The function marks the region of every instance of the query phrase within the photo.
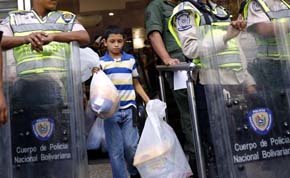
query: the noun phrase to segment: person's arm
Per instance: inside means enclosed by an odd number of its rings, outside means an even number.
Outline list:
[[[179,60],[171,57],[166,49],[164,42],[161,35],[163,33],[164,29],[164,17],[163,13],[164,9],[162,8],[161,1],[151,1],[149,5],[147,6],[146,10],[145,21],[146,33],[148,37],[155,52],[159,57],[165,65],[174,65],[179,63]]]
[[[3,86],[3,62],[2,55],[1,44],[0,47],[0,126],[6,123],[7,121],[7,107],[6,100],[4,95]],[[1,43],[1,38],[2,34],[0,34],[0,41]]]
[[[142,86],[137,78],[133,78],[133,84],[136,92],[140,97],[141,95],[141,97],[145,103],[146,105],[150,99],[144,90]]]
[[[180,63],[180,61],[179,60],[175,58],[171,58],[171,57],[167,51],[166,49],[160,33],[161,32],[155,31],[154,31],[149,34],[149,38],[152,46],[157,55],[159,56],[165,65],[174,65]]]
[[[251,2],[250,2],[248,10],[248,15],[247,19],[248,31],[253,32],[266,37],[273,36],[274,32],[274,28],[273,23],[271,23],[269,18],[266,14],[262,9],[262,8],[257,2],[253,1]]]
[[[8,22],[4,23],[1,28],[3,28],[5,32],[3,38],[2,43],[2,47],[5,51],[6,50],[25,44],[31,44],[31,48],[36,51],[39,52],[43,50],[43,45],[49,44],[49,43],[53,41],[60,42],[66,42],[77,41],[81,46],[84,45],[88,44],[90,40],[88,33],[86,31],[83,26],[76,21],[74,28],[72,32],[49,33],[41,32],[33,32],[27,35],[23,36],[13,36],[12,31],[10,27]]]
[[[192,59],[198,58],[200,56],[200,52],[201,46],[200,48],[201,42],[197,34],[197,28],[195,24],[194,15],[189,12],[185,11],[184,11],[177,14],[176,18],[174,18],[176,31],[179,41],[180,39],[181,46],[183,53],[187,58]]]
[[[219,33],[218,35],[210,35],[204,34],[204,36],[200,37],[197,32],[199,27],[196,26],[194,18],[194,14],[186,11],[182,12],[184,13],[179,13],[176,18],[176,29],[178,37],[181,43],[183,54],[189,58],[194,59],[208,54],[212,52],[223,50],[227,47],[227,42],[238,35],[246,26],[246,25],[243,19],[239,19],[231,23],[228,28],[224,35]]]
[[[90,42],[90,38],[88,34],[85,30],[79,30],[81,31],[64,32],[58,33],[54,33],[48,34],[47,40],[43,43],[46,44],[52,41],[61,42],[68,42],[77,41],[80,45],[81,46],[88,44]]]
[[[232,21],[230,25],[228,27],[227,32],[223,37],[223,39],[225,44],[230,40],[236,37],[240,34],[240,31],[243,31],[246,27],[246,22],[244,21],[242,16],[240,14],[238,18],[238,19],[234,21]]]
[[[15,47],[20,46],[24,44],[29,44],[30,42],[32,49],[33,49],[39,52],[42,51],[43,41],[42,41],[47,34],[43,32],[34,32],[24,36],[3,36],[2,44],[2,48],[5,50],[7,50]]]
[[[81,47],[82,46],[86,45],[90,42],[90,38],[89,35],[85,29],[79,22],[77,19],[74,23],[73,27],[71,32],[67,32],[55,33],[49,34],[52,36],[52,40],[58,42],[67,42],[77,41]]]

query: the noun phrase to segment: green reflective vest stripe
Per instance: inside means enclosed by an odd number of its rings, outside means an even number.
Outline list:
[[[242,67],[238,45],[236,39],[233,39],[228,42],[228,47],[224,50],[217,53],[215,58],[217,62],[216,61],[216,65],[220,68],[230,68],[233,70],[238,70],[242,69]],[[173,22],[175,17],[180,11],[185,10],[189,11],[195,14],[195,22],[196,26],[201,26],[206,25],[206,20],[204,19],[204,15],[194,6],[191,4],[186,3],[184,4],[179,4],[173,11],[168,23],[168,27],[171,33],[175,39],[178,45],[181,47],[181,43],[178,37],[176,30],[173,26],[174,26]],[[220,22],[212,22],[211,25],[213,29],[212,32],[217,35],[221,35],[221,33],[225,33],[225,31],[219,28],[224,26],[228,26],[230,23],[227,21],[222,21]],[[208,57],[204,57],[202,62],[198,59],[193,59],[193,61],[192,62],[201,67],[206,68],[210,67],[211,69],[210,63],[211,62],[206,59],[211,59],[214,57],[212,56],[206,56]]]
[[[34,60],[29,62],[25,62],[19,65],[17,65],[17,71],[21,74],[27,73],[27,71],[31,71],[35,69],[38,69],[38,71],[45,66],[54,66],[54,68],[61,69],[66,65],[65,62],[67,61],[60,61],[62,60],[51,58],[53,59],[47,60],[37,60],[39,61]]]
[[[66,56],[69,50],[69,44],[56,42],[52,42],[47,45],[43,46],[43,51],[41,52],[32,51],[31,44],[25,44],[14,48],[13,50],[16,61],[16,65],[17,74],[20,75],[36,73],[45,73],[55,71],[66,71]],[[57,11],[52,13],[47,17],[46,22],[31,23],[27,24],[26,23],[20,24],[16,23],[19,19],[19,15],[22,15],[26,13],[32,13],[24,11],[21,12],[17,11],[9,14],[10,16],[10,22],[12,30],[15,36],[24,36],[29,34],[32,32],[36,32],[55,33],[71,31],[74,23],[66,23],[62,17],[64,12]],[[76,18],[73,15],[72,18]]]
[[[209,67],[210,68],[215,68],[216,65],[217,66],[220,68],[230,68],[234,70],[238,71],[242,69],[242,66],[240,56],[240,52],[237,43],[236,39],[232,39],[227,42],[228,47],[227,48],[219,52],[213,56],[204,56],[202,62],[205,68]],[[229,24],[229,22],[224,22],[220,23],[213,23],[212,26],[214,29],[212,30],[212,34],[210,35],[217,36],[222,35],[226,33],[226,31],[222,29],[214,28],[216,27],[226,26],[226,28]],[[208,60],[215,59],[216,62],[215,63]],[[214,66],[210,66],[213,65],[215,65]]]

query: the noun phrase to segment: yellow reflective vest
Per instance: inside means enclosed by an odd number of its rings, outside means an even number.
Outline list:
[[[257,57],[264,59],[270,58],[273,59],[273,58],[286,59],[288,58],[287,54],[282,54],[278,49],[280,45],[278,43],[280,42],[274,37],[269,37],[265,38],[261,37],[256,38],[258,49]],[[281,4],[282,3],[289,8],[284,10],[278,11],[271,11],[267,4],[262,0],[256,0],[256,1],[261,7],[263,11],[267,16],[271,22],[276,23],[280,23],[287,22],[288,24],[288,30],[290,27],[290,5],[283,0],[281,0]],[[248,0],[243,10],[244,18],[247,19],[248,17],[248,13],[249,5],[252,1],[253,0]],[[288,31],[287,37],[286,44],[289,50],[290,46],[290,34]]]
[[[45,73],[59,71],[66,71],[67,60],[66,58],[69,47],[67,43],[52,42],[42,47],[44,48],[42,52],[37,52],[31,49],[31,44],[24,44],[13,49],[14,55],[16,62],[16,67],[17,75],[33,74],[38,73]],[[13,11],[9,13],[9,17],[10,23],[14,36],[23,36],[28,35],[33,32],[57,33],[62,32],[67,32],[72,30],[75,19],[75,15],[69,12],[63,11],[53,11],[48,14],[45,20],[41,19],[33,10],[31,11]]]
[[[212,32],[213,36],[218,35],[225,34],[226,32],[223,27],[227,27],[230,23],[230,19],[225,20],[221,21],[220,19],[218,22],[217,18],[211,17],[213,18],[206,19],[204,14],[197,8],[193,5],[188,5],[188,3],[182,3],[175,7],[173,11],[173,13],[170,18],[168,23],[168,27],[171,33],[175,39],[178,45],[181,47],[181,43],[178,37],[176,30],[174,26],[174,22],[177,14],[182,11],[188,11],[193,12],[196,26],[200,26],[201,27],[205,25],[211,25],[212,29],[211,34]],[[229,68],[238,71],[242,69],[242,65],[240,57],[239,47],[238,46],[237,39],[231,39],[228,43],[227,48],[221,51],[218,51],[215,55],[217,60],[216,65],[219,65],[215,67],[224,68]],[[211,58],[211,56],[207,56],[209,57],[204,57],[203,56],[202,61],[199,59],[193,59],[193,62],[197,65],[201,67],[207,68],[209,65],[210,61],[207,60],[207,58]],[[227,13],[222,7],[218,7],[218,9],[214,9],[213,14],[218,14]]]

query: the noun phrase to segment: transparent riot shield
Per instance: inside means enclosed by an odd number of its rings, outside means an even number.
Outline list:
[[[289,122],[290,115],[289,110],[289,69],[288,65],[289,55],[289,37],[286,41],[286,30],[277,30],[271,35],[261,37],[254,33],[251,34],[255,40],[254,44],[242,43],[249,46],[256,45],[255,49],[257,52],[253,60],[253,54],[246,56],[251,56],[251,60],[247,61],[242,49],[247,47],[241,48],[236,38],[228,41],[226,47],[223,43],[223,37],[226,33],[228,26],[224,24],[215,26],[202,26],[199,31],[201,48],[200,52],[202,67],[200,74],[200,82],[205,85],[205,90],[209,119],[211,143],[205,143],[213,146],[216,169],[219,178],[253,178],[257,177],[270,178],[287,178],[290,174],[288,167],[290,163],[290,159],[289,155],[290,151]],[[261,54],[265,46],[266,52],[270,52],[270,47],[274,47],[272,56],[268,55],[263,58]],[[257,38],[262,39],[267,41],[269,46],[266,46],[264,42],[257,41]],[[275,51],[275,42],[282,48]],[[282,26],[279,22],[275,22],[278,24]]]
[[[50,53],[59,52],[63,56],[59,59],[57,68],[47,68],[47,64],[45,60],[37,60],[33,61],[33,65],[25,66],[27,70],[23,70],[23,65],[17,65],[11,51],[7,51],[5,59],[5,78],[6,94],[9,105],[9,116],[10,124],[8,124],[9,129],[4,131],[8,138],[6,142],[11,144],[6,145],[6,149],[11,149],[6,152],[12,155],[7,154],[6,164],[11,164],[11,175],[3,176],[9,178],[88,178],[86,150],[84,136],[82,96],[80,74],[79,48],[76,43],[66,44],[64,43],[53,49],[44,47],[45,56]],[[35,66],[39,70],[34,70]]]
[[[12,169],[11,154],[10,133],[9,120],[4,126],[0,126],[0,164],[0,177],[7,178],[11,178],[12,176]]]

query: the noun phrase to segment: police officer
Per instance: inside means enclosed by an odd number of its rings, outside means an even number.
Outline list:
[[[68,102],[67,94],[68,86],[68,61],[69,42],[75,41],[82,45],[89,43],[89,35],[81,24],[76,21],[76,16],[70,12],[56,10],[58,0],[32,0],[32,10],[28,11],[15,11],[9,12],[9,16],[0,24],[0,29],[4,31],[2,46],[5,50],[12,49],[16,65],[16,77],[14,81],[9,81],[11,85],[10,118],[11,116],[12,155],[14,159],[20,155],[16,148],[29,147],[35,146],[40,148],[41,144],[46,141],[54,145],[60,144],[69,145],[67,149],[61,151],[67,155],[71,154],[71,147],[70,118],[66,110]],[[37,160],[23,160],[27,163],[31,163],[42,160],[42,164],[35,169],[33,164],[27,164],[14,169],[15,177],[52,177],[62,175],[61,177],[72,177],[70,173],[65,174],[54,170],[57,167],[65,170],[71,168],[70,160],[66,158],[64,160],[56,162],[46,161],[39,156]],[[13,164],[16,165],[20,162],[13,159]],[[55,152],[51,149],[52,154],[60,152]],[[40,155],[39,148],[36,152]]]
[[[256,1],[248,1],[244,7],[244,15],[247,20],[247,27],[249,32],[253,33],[256,38],[257,48],[258,52],[256,58],[257,58],[255,62],[249,64],[249,70],[254,76],[257,82],[257,87],[260,89],[268,89],[275,88],[279,86],[282,87],[283,83],[277,81],[275,76],[285,76],[285,74],[281,73],[285,68],[285,64],[281,64],[285,62],[285,61],[281,63],[282,56],[279,51],[277,44],[277,40],[275,38],[274,25],[271,21],[274,19],[281,19],[285,17],[284,13],[277,14],[290,8],[289,4],[288,4],[283,0],[258,0]],[[279,73],[276,75],[271,75],[274,70]],[[289,23],[285,30],[289,29]],[[261,68],[265,68],[263,72]]]
[[[245,26],[245,22],[241,19],[231,22],[230,20],[230,16],[224,8],[209,0],[200,1],[190,0],[182,2],[176,7],[174,8],[173,13],[169,21],[169,29],[177,42],[181,47],[183,52],[187,58],[191,59],[196,65],[200,67],[199,73],[196,77],[199,84],[207,87],[206,97],[206,103],[212,107],[208,107],[208,112],[210,116],[210,126],[211,132],[216,134],[216,136],[222,137],[221,128],[218,123],[227,114],[217,110],[218,108],[223,107],[223,93],[225,98],[234,97],[245,90],[249,93],[255,93],[255,82],[251,75],[246,71],[246,61],[242,52],[238,46],[236,38]],[[201,127],[201,136],[205,147],[212,145],[213,140],[212,140],[208,129],[203,129],[209,127],[208,118],[202,117],[202,114],[198,114],[198,120]],[[218,154],[226,150],[226,149],[222,150],[218,150]],[[210,161],[210,155],[206,158]],[[206,110],[200,111],[197,112],[207,112]],[[220,144],[216,142],[215,144]]]
[[[3,73],[2,68],[3,70],[3,65],[2,52],[1,45],[0,46],[0,126],[4,124],[7,120],[7,110],[6,101],[4,96],[3,85],[3,77],[2,75]],[[1,41],[3,32],[1,30],[0,32],[0,45],[1,43]]]
[[[289,18],[290,6],[285,0],[258,0],[254,1],[247,1],[243,13],[247,21],[247,31],[251,33],[255,37],[257,48],[257,52],[255,60],[248,63],[248,69],[255,79],[257,83],[257,89],[260,94],[264,96],[268,107],[273,113],[274,122],[278,117],[280,122],[275,124],[272,134],[284,134],[280,132],[285,129],[280,128],[280,123],[285,121],[288,122],[286,118],[289,118],[290,113],[289,110],[289,98],[287,96],[290,88],[289,71],[289,47],[290,35],[289,31],[290,25]]]
[[[150,40],[152,47],[164,64],[170,66],[178,64],[186,61],[185,57],[182,52],[181,48],[179,47],[174,39],[170,33],[168,29],[168,21],[172,13],[173,9],[179,2],[178,0],[154,0],[147,6],[146,13],[146,23],[145,21],[147,35]],[[181,117],[181,124],[182,130],[185,136],[185,142],[184,149],[185,153],[189,156],[189,163],[191,168],[194,173],[196,169],[195,162],[195,155],[193,139],[192,133],[192,129],[189,110],[187,90],[186,88],[177,90],[174,90],[173,81],[173,73],[166,73],[166,78],[172,91],[175,100]]]
[[[201,84],[211,84],[215,80],[207,81],[207,76],[213,72],[219,74],[222,80],[221,84],[234,85],[244,83],[248,86],[248,93],[255,92],[255,88],[251,87],[256,84],[251,75],[246,71],[247,66],[245,58],[243,54],[238,47],[235,39],[233,43],[228,43],[233,39],[238,36],[241,30],[245,28],[246,23],[241,19],[230,22],[230,16],[224,8],[216,4],[212,1],[208,0],[202,2],[190,1],[185,1],[179,4],[174,10],[169,23],[170,30],[173,35],[182,48],[183,53],[197,65],[201,66],[203,62],[199,58],[205,54],[210,48],[214,48],[218,51],[224,52],[224,50],[231,49],[231,51],[227,53],[227,57],[224,53],[217,65],[219,65],[218,70],[206,70],[202,68],[200,71],[199,78]],[[228,22],[228,27],[226,32],[213,35],[214,40],[214,44],[208,39],[199,39],[197,32],[200,26],[208,25],[217,26],[222,26],[227,23],[217,23],[219,22]],[[231,57],[231,60],[224,60]],[[236,69],[234,70],[228,70],[230,69]],[[243,69],[241,70],[235,70],[237,69]]]

